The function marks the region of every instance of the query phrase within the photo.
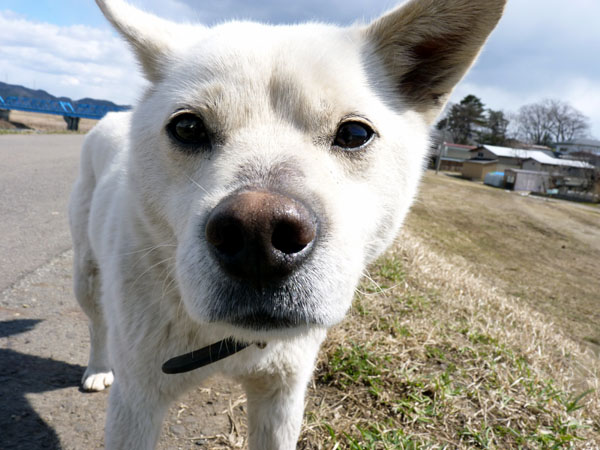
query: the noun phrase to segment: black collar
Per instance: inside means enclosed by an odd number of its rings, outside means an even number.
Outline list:
[[[165,362],[162,366],[162,371],[166,374],[176,374],[188,372],[215,362],[230,356],[240,351],[253,344],[243,343],[238,342],[231,338],[227,338],[203,348],[189,353],[172,358]],[[259,348],[263,348],[267,344],[261,343],[255,343]]]

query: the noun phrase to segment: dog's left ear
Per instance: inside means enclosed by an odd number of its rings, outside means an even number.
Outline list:
[[[383,64],[384,71],[400,99],[411,108],[423,114],[429,123],[433,122],[448,99],[453,88],[463,77],[475,60],[487,38],[498,22],[503,12],[506,0],[412,0],[380,18],[363,30],[376,59]]]
[[[180,39],[195,39],[204,27],[174,23],[145,12],[134,7],[122,0],[95,0],[105,16],[122,36],[128,41],[135,53],[147,79],[152,82],[161,81],[169,61],[169,56],[174,46],[177,46]]]

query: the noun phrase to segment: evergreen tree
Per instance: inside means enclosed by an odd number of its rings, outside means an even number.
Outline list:
[[[484,110],[484,106],[479,98],[473,95],[468,95],[458,104],[452,105],[446,117],[438,123],[437,128],[440,130],[447,130],[451,135],[454,143],[461,144],[467,144],[474,143],[477,139],[480,128],[485,124]]]

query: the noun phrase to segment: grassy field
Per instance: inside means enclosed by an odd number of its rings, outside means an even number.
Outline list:
[[[448,257],[464,260],[471,264],[473,272],[489,280],[508,295],[516,297],[534,309],[545,314],[548,320],[556,323],[573,338],[587,343],[596,350],[600,349],[600,210],[578,204],[517,195],[482,185],[444,176],[428,176],[422,188],[420,198],[407,221],[407,228],[416,234],[436,251]]]
[[[299,448],[316,449],[503,449],[600,448],[600,405],[597,356],[592,355],[599,341],[600,212],[589,207],[522,196],[445,176],[427,174],[420,196],[395,247],[370,268],[368,279],[360,287],[351,316],[331,333],[325,345],[307,402],[307,417]]]

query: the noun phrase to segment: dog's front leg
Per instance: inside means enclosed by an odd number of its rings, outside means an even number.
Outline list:
[[[125,389],[120,385],[117,378],[110,391],[105,433],[105,449],[110,450],[151,450],[155,448],[161,428],[164,417],[168,408],[168,402],[156,395],[135,388]]]
[[[268,375],[245,378],[243,384],[247,395],[249,431],[249,450],[295,450],[303,418],[305,392],[311,372],[284,377],[277,375]]]

